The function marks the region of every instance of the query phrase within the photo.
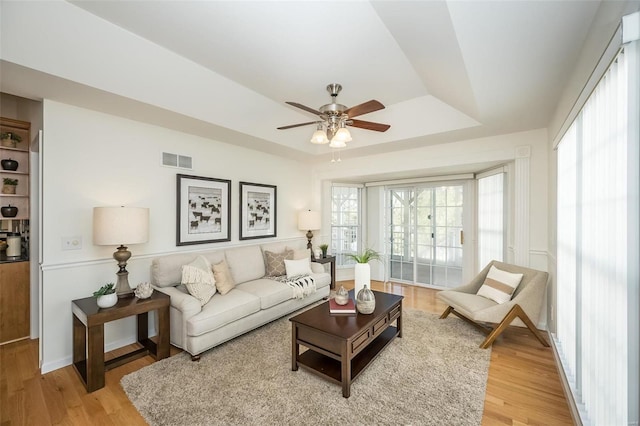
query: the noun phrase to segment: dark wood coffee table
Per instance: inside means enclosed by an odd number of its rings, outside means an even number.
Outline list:
[[[330,314],[328,301],[291,318],[292,326],[292,370],[297,371],[299,365],[311,372],[342,386],[343,397],[349,398],[351,383],[377,356],[395,337],[402,337],[402,296],[374,291],[376,299],[376,308],[372,314],[338,315]],[[309,349],[300,354],[300,345]],[[353,299],[353,290],[349,294]],[[392,325],[395,320],[396,326]]]

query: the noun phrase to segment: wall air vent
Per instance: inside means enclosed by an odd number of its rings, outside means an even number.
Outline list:
[[[165,166],[179,168],[187,169],[191,170],[193,167],[192,161],[192,157],[172,153],[162,152],[162,165]]]

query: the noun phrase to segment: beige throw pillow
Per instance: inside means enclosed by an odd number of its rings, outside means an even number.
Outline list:
[[[182,277],[181,282],[187,289],[189,293],[197,299],[203,306],[212,298],[216,291],[215,279],[208,261],[202,256],[198,256],[194,261],[189,264],[182,266]]]
[[[228,267],[225,260],[220,262],[220,263],[213,265],[213,273],[215,278],[215,282],[217,290],[223,295],[229,292],[235,286],[235,282],[234,282]]]
[[[492,300],[499,304],[505,303],[509,301],[522,279],[523,274],[511,273],[501,270],[492,265],[487,275],[483,284],[478,291],[477,294]]]
[[[277,253],[265,250],[264,254],[266,274],[267,277],[273,277],[285,275],[286,273],[284,259],[292,259],[294,252],[291,250],[286,250],[281,253]]]

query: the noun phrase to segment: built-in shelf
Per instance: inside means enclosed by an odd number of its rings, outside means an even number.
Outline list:
[[[18,216],[11,218],[3,217],[0,213],[0,219],[5,220],[28,220],[30,215],[29,191],[30,187],[29,149],[30,141],[30,123],[22,121],[5,118],[0,118],[0,133],[12,133],[21,137],[21,141],[16,143],[16,147],[4,146],[0,145],[0,160],[12,159],[18,162],[18,167],[16,171],[0,169],[0,189],[4,186],[3,179],[8,178],[19,181],[14,194],[0,193],[0,207],[10,205],[18,208]]]

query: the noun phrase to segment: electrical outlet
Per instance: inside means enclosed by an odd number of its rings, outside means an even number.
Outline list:
[[[73,236],[71,237],[62,237],[62,250],[78,250],[82,248],[82,237],[80,236]]]

